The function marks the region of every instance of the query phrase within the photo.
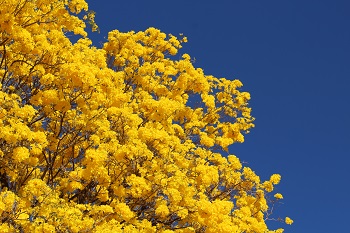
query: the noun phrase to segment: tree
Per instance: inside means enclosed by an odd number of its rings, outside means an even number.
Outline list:
[[[88,4],[83,0],[2,0],[0,6],[0,131],[0,206],[1,232],[271,232],[282,232],[282,230],[269,231],[266,222],[270,217],[270,205],[282,198],[281,194],[269,195],[281,177],[275,173],[268,181],[261,182],[259,177],[248,167],[243,167],[238,158],[228,152],[228,146],[244,141],[244,136],[254,125],[251,110],[248,106],[249,93],[240,91],[242,84],[239,80],[232,80],[205,75],[202,69],[194,67],[188,54],[184,54],[180,60],[173,59],[187,38],[167,35],[154,28],[150,28],[143,32],[127,32],[111,31],[103,48],[96,48],[88,38],[85,29],[87,22],[96,30],[93,12],[88,12]],[[68,38],[75,34],[80,39],[74,43]],[[291,224],[292,220],[287,218],[286,223]]]

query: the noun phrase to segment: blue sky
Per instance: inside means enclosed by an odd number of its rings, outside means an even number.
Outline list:
[[[95,33],[90,36],[96,45],[104,41],[108,31],[115,29],[122,31],[135,31],[144,30],[149,27],[156,27],[167,33],[177,35],[182,32],[188,37],[189,41],[180,52],[189,54],[196,59],[195,66],[203,68],[206,74],[211,74],[217,77],[239,78],[244,84],[243,90],[251,93],[252,99],[250,103],[256,120],[256,126],[246,138],[246,142],[232,146],[229,151],[235,154],[265,180],[273,173],[281,173],[282,181],[277,190],[284,195],[284,203],[274,212],[280,216],[289,216],[295,220],[294,225],[286,227],[285,233],[300,232],[310,232],[325,233],[347,231],[350,214],[350,180],[350,151],[349,147],[350,119],[350,2],[343,0],[228,0],[206,1],[187,0],[168,1],[154,0],[144,1],[140,0],[128,1],[102,0],[89,2],[91,9],[97,12],[96,20],[101,30],[100,34]]]

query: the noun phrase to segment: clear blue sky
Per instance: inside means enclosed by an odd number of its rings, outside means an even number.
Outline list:
[[[191,0],[164,1],[140,0],[126,1],[106,0],[96,1],[88,0],[91,9],[97,12],[96,20],[101,30],[100,34],[90,35],[96,45],[104,41],[108,31],[115,29],[122,31],[135,31],[144,30],[149,27],[156,27],[167,33],[175,34],[184,33],[190,40],[179,53],[187,53],[196,58],[195,66],[203,68],[206,74],[211,74],[217,77],[238,78],[243,82],[245,91],[250,92],[252,97],[251,103],[256,126],[246,138],[246,142],[232,146],[229,150],[244,161],[264,179],[273,173],[281,173],[282,181],[276,190],[284,194],[284,204],[279,207],[275,214],[282,216],[288,215],[295,220],[295,224],[286,228],[286,233],[298,232],[333,233],[349,231],[350,203],[350,148],[350,89],[350,2],[345,0],[229,0],[225,1]]]

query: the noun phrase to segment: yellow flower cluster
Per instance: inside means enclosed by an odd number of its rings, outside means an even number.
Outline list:
[[[273,174],[270,180],[262,182],[252,169],[243,166],[235,155],[224,156],[231,144],[244,142],[244,135],[254,126],[249,103],[250,93],[239,91],[243,84],[239,81],[205,75],[202,69],[194,67],[188,54],[184,54],[178,61],[175,56],[187,38],[168,35],[152,27],[142,32],[123,33],[116,30],[110,32],[103,48],[95,48],[87,37],[85,27],[87,23],[97,30],[93,14],[84,0],[3,0],[0,5],[0,217],[0,232],[177,232],[181,233],[200,232],[232,232],[261,233],[270,232],[265,221],[270,213],[268,195],[280,181],[280,175]],[[69,36],[75,34],[81,39],[74,43],[69,40]],[[287,217],[284,222],[290,225],[293,221]],[[275,199],[282,199],[282,194],[275,194]]]

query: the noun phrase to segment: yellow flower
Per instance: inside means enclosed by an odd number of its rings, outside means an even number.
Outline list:
[[[293,220],[288,217],[285,218],[285,223],[290,225],[293,224]]]
[[[271,183],[275,185],[279,183],[281,179],[281,176],[278,174],[274,174],[270,177],[270,181],[273,182]]]
[[[155,213],[160,216],[163,217],[165,217],[169,214],[169,210],[167,206],[163,204],[161,205],[159,205],[156,209]]]
[[[29,150],[27,148],[23,147],[18,147],[13,150],[13,157],[15,161],[20,162],[21,162],[27,159],[28,157],[29,159]]]
[[[282,194],[278,193],[277,193],[273,196],[277,199],[283,199],[283,198]]]

